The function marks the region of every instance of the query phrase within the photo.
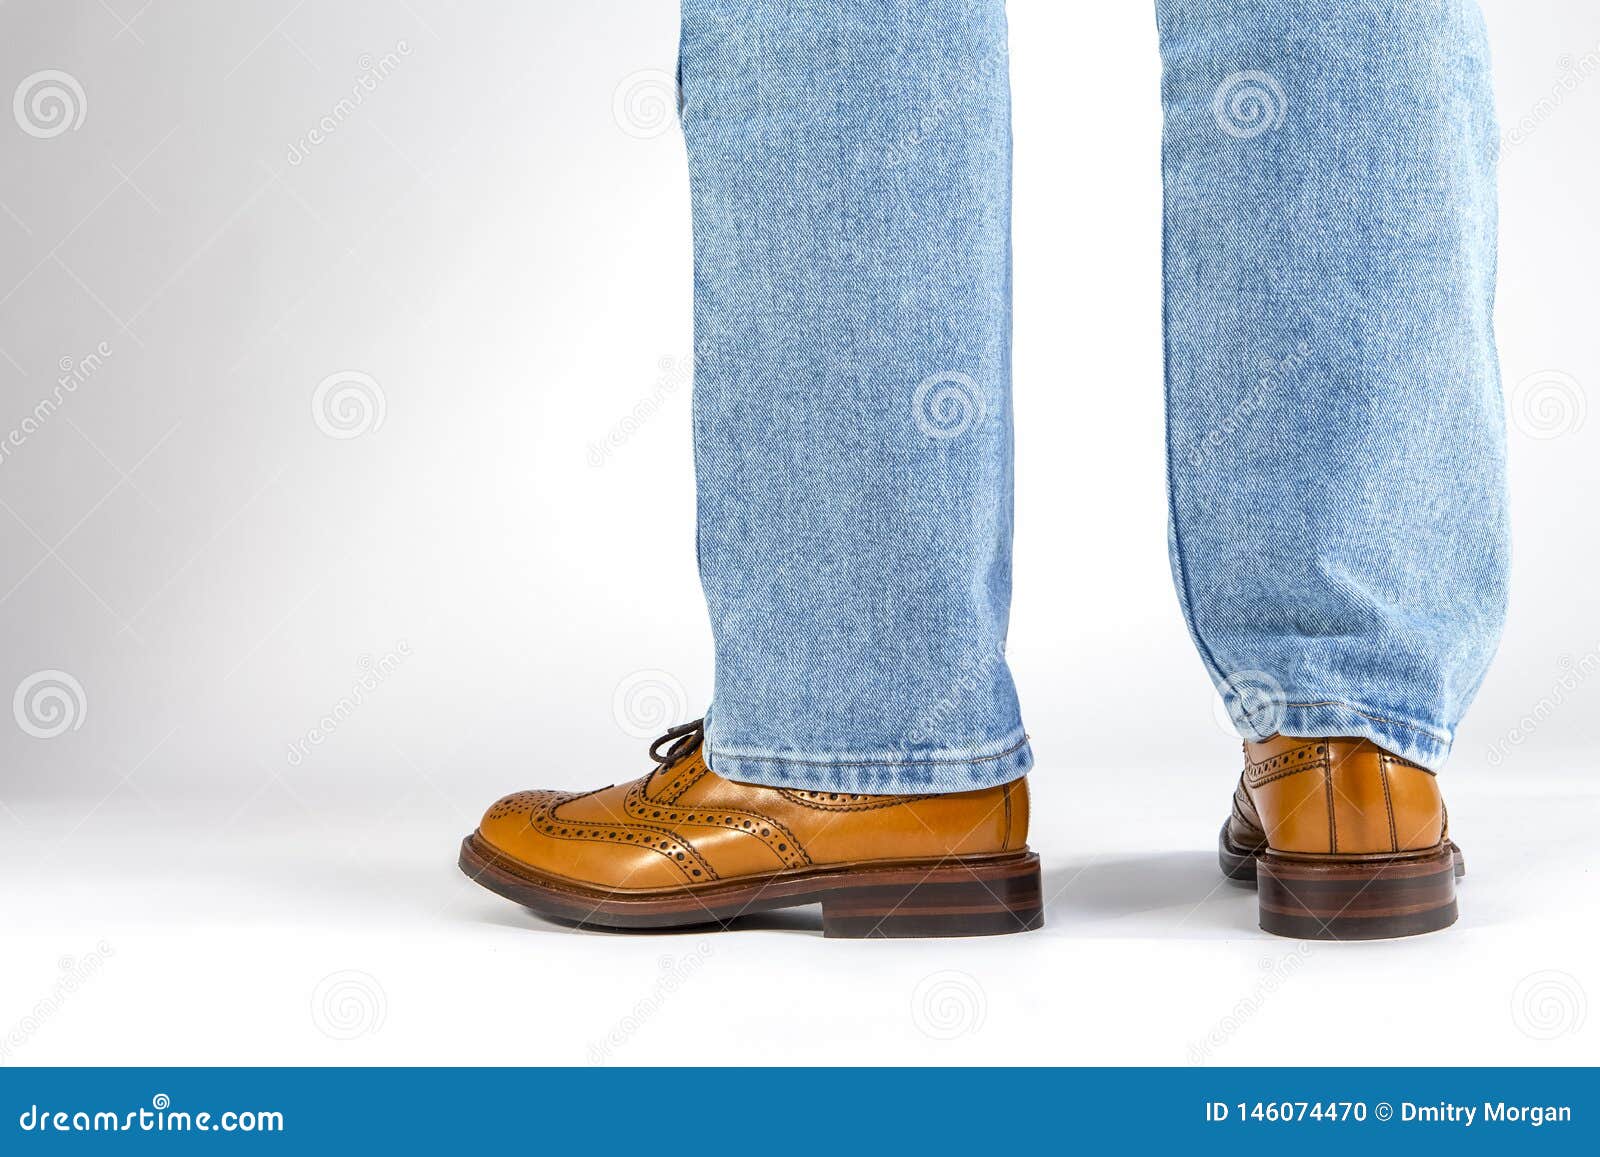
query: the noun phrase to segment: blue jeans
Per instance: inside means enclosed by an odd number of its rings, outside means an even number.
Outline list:
[[[894,793],[961,791],[1022,776],[1033,761],[1004,652],[1011,585],[1012,492],[1010,131],[1004,0],[684,0],[680,77],[693,194],[697,364],[694,400],[700,567],[716,641],[715,694],[707,725],[711,766],[734,780],[825,790]],[[1507,545],[1503,419],[1493,334],[1496,144],[1483,22],[1472,0],[1157,0],[1164,65],[1165,303],[1171,560],[1180,600],[1201,658],[1244,735],[1359,736],[1436,769],[1496,649],[1506,599]]]

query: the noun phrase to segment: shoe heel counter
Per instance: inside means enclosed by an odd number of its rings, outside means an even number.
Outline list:
[[[1436,776],[1425,769],[1386,755],[1383,769],[1394,829],[1394,850],[1399,851],[1421,850],[1438,846],[1446,838],[1446,815],[1440,787]]]
[[[1283,853],[1359,855],[1420,850],[1438,846],[1443,836],[1444,818],[1442,799],[1435,777],[1430,772],[1389,753],[1369,741],[1326,740],[1287,774],[1267,777],[1248,793],[1261,816],[1272,849]]]
[[[1031,814],[1031,802],[1027,777],[1002,785],[1004,820],[1004,831],[1001,847],[1002,851],[1018,850],[1027,847]]]

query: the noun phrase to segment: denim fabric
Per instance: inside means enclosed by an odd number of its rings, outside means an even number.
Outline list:
[[[1198,649],[1244,735],[1362,736],[1433,769],[1440,766],[1498,644],[1506,600],[1508,543],[1503,411],[1492,327],[1496,242],[1496,149],[1485,28],[1472,0],[1157,0],[1164,63],[1165,299],[1171,556],[1178,590]]]
[[[716,640],[715,698],[706,725],[711,766],[733,779],[834,790],[948,792],[1014,780],[1032,765],[1003,651],[1011,589],[1010,136],[1004,5],[996,1],[684,0],[680,75],[693,198],[697,364],[694,401],[700,568]]]
[[[1004,651],[1011,583],[1010,134],[1003,0],[684,0],[680,79],[693,194],[697,363],[694,401],[700,567],[716,641],[717,671],[706,746],[714,769],[737,780],[832,791],[941,792],[993,785],[1025,774],[1032,761]],[[1494,143],[1481,29],[1473,6],[1451,0],[1165,0],[1157,5],[1166,63],[1167,321],[1172,553],[1182,603],[1200,651],[1246,734],[1365,735],[1435,767],[1492,654],[1505,595],[1503,439],[1492,339]]]

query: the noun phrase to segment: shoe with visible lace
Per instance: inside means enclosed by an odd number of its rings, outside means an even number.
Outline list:
[[[1025,781],[959,794],[865,795],[749,785],[725,779],[709,769],[704,758],[702,722],[672,728],[650,748],[657,768],[639,780],[584,793],[537,790],[507,795],[489,808],[477,830],[463,841],[459,865],[475,882],[544,916],[569,924],[625,929],[723,925],[744,914],[821,903],[824,935],[851,938],[1006,934],[1039,928],[1043,918],[1039,858],[1027,849],[1028,797]]]

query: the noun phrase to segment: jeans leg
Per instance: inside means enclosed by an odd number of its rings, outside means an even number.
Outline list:
[[[694,391],[699,563],[716,643],[715,695],[707,722],[709,759],[717,772],[741,781],[824,790],[894,793],[960,791],[1011,781],[1032,764],[1003,650],[1010,602],[1013,469],[1010,387],[1010,131],[1004,0],[684,0],[680,73],[694,212],[697,369]]]
[[[1157,0],[1164,70],[1165,273],[1171,554],[1178,591],[1198,649],[1245,735],[1360,736],[1437,769],[1495,651],[1503,618],[1508,558],[1503,414],[1493,333],[1497,153],[1484,26],[1473,0]]]

